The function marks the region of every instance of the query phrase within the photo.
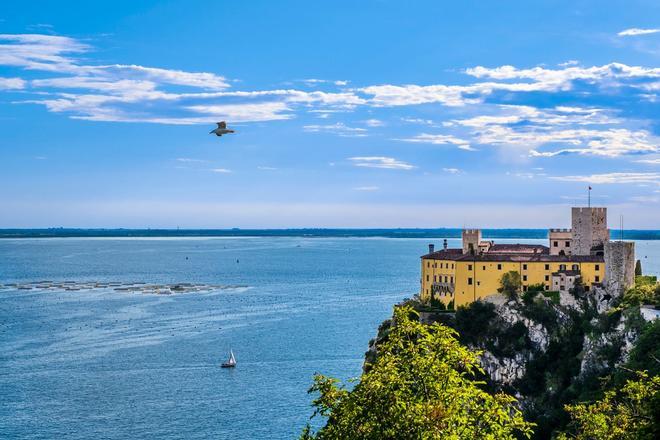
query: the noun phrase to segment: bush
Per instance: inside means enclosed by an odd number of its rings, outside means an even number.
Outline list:
[[[498,290],[499,292],[504,294],[507,298],[511,300],[516,299],[521,289],[522,283],[520,274],[516,271],[510,271],[502,275],[500,282],[501,286]]]

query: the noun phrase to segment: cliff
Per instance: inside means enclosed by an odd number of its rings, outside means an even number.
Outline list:
[[[485,373],[483,378],[489,391],[504,391],[517,397],[527,420],[537,423],[535,438],[551,438],[558,428],[564,428],[568,420],[563,405],[600,397],[605,387],[628,370],[627,365],[641,335],[652,326],[639,313],[639,305],[628,302],[624,297],[598,289],[587,292],[579,285],[569,293],[528,292],[512,299],[494,295],[453,312],[434,311],[414,300],[405,302],[417,308],[423,322],[440,322],[458,330],[460,343],[482,352],[480,362]],[[365,369],[377,354],[378,343],[386,338],[393,322],[389,319],[380,326],[377,338],[371,341],[366,357]],[[648,370],[651,355],[638,353]],[[660,332],[660,325],[656,325],[655,333]]]

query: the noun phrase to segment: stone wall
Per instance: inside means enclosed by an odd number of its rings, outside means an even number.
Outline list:
[[[463,253],[466,254],[470,253],[470,249],[473,249],[473,253],[478,253],[479,249],[479,244],[482,238],[481,231],[480,229],[462,229],[462,241]]]
[[[604,244],[605,274],[605,287],[607,292],[614,297],[622,295],[626,290],[634,285],[635,277],[634,273],[635,265],[635,251],[634,242],[610,241]]]
[[[572,207],[572,255],[590,255],[593,246],[603,246],[609,239],[609,231],[607,227],[607,209],[595,207],[590,208],[580,207]]]

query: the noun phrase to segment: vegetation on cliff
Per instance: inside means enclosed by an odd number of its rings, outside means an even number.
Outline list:
[[[660,372],[660,321],[646,322],[638,311],[641,304],[658,304],[660,287],[654,277],[637,277],[636,285],[621,297],[608,298],[602,293],[585,291],[579,280],[570,294],[533,289],[508,295],[509,299],[491,302],[478,301],[454,311],[444,310],[410,300],[405,302],[406,311],[412,306],[419,312],[420,320],[428,325],[414,323],[415,331],[452,327],[457,333],[451,334],[472,353],[480,353],[481,368],[473,368],[470,378],[477,390],[492,395],[514,395],[519,399],[515,403],[526,421],[534,424],[532,438],[539,439],[599,439],[660,438],[660,398],[657,391]],[[366,403],[372,396],[359,388],[369,382],[370,391],[389,387],[389,381],[376,385],[370,375],[384,357],[396,356],[401,318],[396,317],[383,323],[366,356],[365,373],[357,386],[355,398]],[[398,394],[405,404],[396,399],[374,402],[374,405],[394,405],[404,409],[420,398],[412,388],[406,388],[407,394]],[[612,423],[624,426],[623,430],[612,429]],[[416,352],[406,352],[407,358],[420,355]],[[322,392],[317,377],[317,384],[313,390]],[[359,433],[351,438],[370,438]],[[409,438],[399,434],[390,438]],[[401,383],[393,382],[392,386],[399,387]],[[416,361],[408,360],[410,366]]]
[[[461,345],[456,338],[455,330],[440,324],[424,325],[419,322],[418,314],[409,307],[397,307],[394,314],[395,325],[390,327],[387,337],[380,345],[377,359],[352,390],[346,389],[335,380],[318,374],[310,391],[319,394],[313,403],[316,409],[314,415],[327,417],[327,424],[315,433],[308,427],[302,434],[302,439],[383,439],[387,438],[408,439],[502,439],[529,438],[532,425],[524,420],[512,397],[501,392],[489,393],[483,389],[484,383],[475,379],[476,374],[484,373],[479,363],[479,354]]]

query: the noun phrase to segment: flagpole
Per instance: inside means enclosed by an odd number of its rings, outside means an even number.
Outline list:
[[[592,188],[590,187],[592,186],[588,186],[588,206],[590,209],[590,193]]]

